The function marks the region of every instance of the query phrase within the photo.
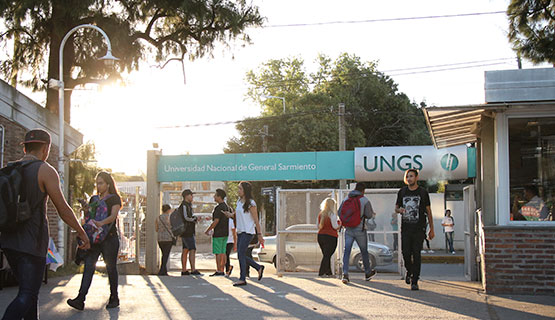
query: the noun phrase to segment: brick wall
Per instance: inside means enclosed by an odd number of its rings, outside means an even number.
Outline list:
[[[542,294],[555,295],[555,227],[518,227],[514,226],[506,227],[495,226],[484,228],[485,239],[485,253],[484,257],[485,273],[485,289],[487,293],[506,294]]]
[[[26,130],[24,127],[10,120],[0,116],[0,123],[4,128],[4,158],[1,167],[5,166],[8,162],[20,159],[23,155],[23,146],[19,144],[23,141]],[[51,201],[49,199],[47,210],[49,230],[49,234],[58,246],[58,222],[59,218],[56,210]],[[53,145],[52,144],[48,161],[51,165],[57,168],[56,159],[58,159],[58,151],[57,146]]]

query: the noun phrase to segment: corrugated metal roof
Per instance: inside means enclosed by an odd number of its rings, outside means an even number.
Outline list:
[[[475,142],[477,137],[476,133],[476,129],[479,125],[482,115],[485,110],[482,106],[462,106],[460,107],[429,107],[423,109],[427,124],[429,130],[435,147],[438,148],[443,148],[473,142]]]

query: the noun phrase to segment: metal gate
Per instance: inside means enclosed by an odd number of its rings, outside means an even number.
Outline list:
[[[276,249],[275,262],[278,276],[284,272],[299,271],[316,272],[322,257],[317,240],[317,217],[320,210],[320,204],[325,198],[330,197],[337,201],[337,207],[348,195],[351,190],[327,189],[278,189],[276,193]],[[375,243],[369,250],[373,250],[371,256],[375,263],[393,262],[393,253],[390,249],[394,241],[394,237],[398,238],[397,269],[393,272],[403,272],[400,248],[400,219],[397,219],[397,231],[392,230],[390,222],[393,213],[394,203],[397,191],[392,189],[367,190],[365,195],[369,198],[377,215],[380,215],[380,222],[375,230],[368,230],[369,239],[374,238]],[[338,239],[338,246],[331,263],[333,273],[339,276],[342,272],[342,263],[344,247],[344,235],[342,231]],[[360,249],[354,247],[349,262],[360,269],[361,260]]]

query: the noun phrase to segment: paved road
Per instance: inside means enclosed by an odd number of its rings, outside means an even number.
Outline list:
[[[420,291],[411,291],[398,275],[390,273],[380,273],[370,282],[363,281],[361,273],[351,274],[351,284],[344,285],[336,278],[317,278],[313,273],[291,273],[281,277],[276,276],[272,266],[268,265],[265,277],[259,282],[252,278],[246,287],[233,287],[231,282],[236,280],[237,272],[231,278],[207,276],[211,272],[207,270],[203,276],[179,276],[179,271],[172,271],[170,277],[145,276],[120,276],[120,308],[109,310],[104,309],[109,293],[107,276],[96,274],[87,300],[85,311],[76,311],[67,306],[65,301],[77,294],[82,275],[52,279],[40,290],[41,319],[255,319],[437,319],[552,319],[555,314],[555,299],[551,296],[491,296],[483,294],[478,283],[452,280],[446,270],[455,271],[462,266],[442,265],[424,265]],[[4,310],[16,294],[18,288],[5,288],[0,294],[0,310]],[[199,268],[212,268],[213,260],[200,259]],[[440,271],[444,272],[443,276],[435,275]]]

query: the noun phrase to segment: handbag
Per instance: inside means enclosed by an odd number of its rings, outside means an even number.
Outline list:
[[[160,216],[159,219],[164,226],[164,227],[169,234],[171,235],[172,239],[172,245],[176,245],[177,239],[177,237],[175,237],[168,227],[163,219],[160,219]]]
[[[109,233],[115,221],[108,225],[104,225],[100,228],[95,225],[93,221],[101,221],[109,217],[111,213],[109,211],[106,201],[114,195],[109,193],[109,195],[101,199],[98,195],[94,195],[91,199],[91,203],[89,205],[89,210],[85,214],[85,223],[83,226],[83,228],[89,238],[91,244],[98,244],[104,241],[106,237]]]

